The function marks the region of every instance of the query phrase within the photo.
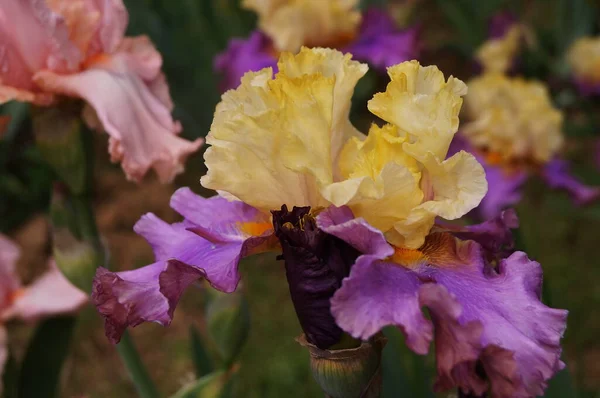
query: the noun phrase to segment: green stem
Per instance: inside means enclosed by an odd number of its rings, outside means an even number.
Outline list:
[[[127,331],[123,335],[120,342],[117,346],[117,350],[122,360],[126,367],[130,377],[133,382],[138,393],[141,398],[158,398],[159,394],[142,361]]]

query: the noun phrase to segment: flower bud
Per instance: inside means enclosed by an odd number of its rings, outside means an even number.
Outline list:
[[[376,398],[380,396],[382,386],[381,363],[382,351],[387,339],[381,335],[376,336],[368,341],[363,341],[360,346],[356,348],[333,350],[323,350],[307,342],[305,335],[301,335],[297,340],[301,345],[308,348],[310,355],[311,370],[315,379],[327,396],[331,398]]]
[[[250,315],[248,305],[242,290],[238,285],[238,289],[232,293],[226,294],[213,289],[208,290],[209,294],[209,298],[206,311],[207,327],[209,335],[216,347],[225,367],[229,367],[236,359],[248,338],[250,323]]]
[[[74,194],[83,194],[86,188],[89,161],[86,157],[83,126],[81,120],[81,107],[79,102],[71,101],[63,101],[54,107],[32,108],[32,123],[37,147],[44,158],[58,176],[69,188]]]

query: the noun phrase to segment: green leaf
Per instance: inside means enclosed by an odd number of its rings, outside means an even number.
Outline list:
[[[206,349],[201,337],[196,328],[192,324],[190,327],[190,340],[192,355],[192,359],[194,364],[197,377],[201,377],[210,373],[214,370],[213,367],[212,361],[208,352]]]
[[[229,371],[220,371],[209,374],[185,386],[170,398],[227,398],[231,397],[233,384],[238,370],[234,367]]]
[[[56,397],[62,365],[67,356],[76,320],[75,316],[64,316],[46,319],[37,328],[27,350],[19,375],[19,385],[18,398],[51,398]]]
[[[383,376],[383,389],[382,398],[406,398],[410,397],[431,398],[435,397],[432,391],[432,372],[427,363],[427,357],[419,356],[406,347],[403,336],[399,330],[392,327],[384,329],[384,333],[388,340],[383,352],[382,364]]]
[[[2,398],[18,398],[18,368],[16,360],[13,355],[11,351],[9,351],[7,360],[4,367],[4,372],[1,376],[0,384],[1,382],[0,388],[3,392]]]
[[[236,359],[247,340],[250,326],[250,314],[247,302],[242,291],[239,288],[238,291],[228,294],[213,290],[209,290],[211,296],[208,303],[206,316],[207,320],[208,333],[211,339],[214,343],[219,353],[222,360],[222,366],[228,368]]]
[[[143,363],[127,331],[123,335],[121,340],[117,347],[118,352],[138,393],[141,398],[158,398],[159,396],[158,392]]]
[[[568,369],[563,369],[549,381],[549,385],[544,396],[546,398],[562,398],[566,397],[573,398],[578,398],[581,396],[575,388],[572,378]]]

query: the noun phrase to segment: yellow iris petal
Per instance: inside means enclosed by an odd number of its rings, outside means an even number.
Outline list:
[[[366,72],[367,67],[338,52],[319,49],[312,50],[304,49],[298,56],[283,55],[280,64],[281,70],[273,80],[270,69],[244,75],[241,86],[224,94],[222,101],[217,107],[213,123],[206,142],[212,146],[204,154],[209,173],[202,178],[202,184],[208,188],[225,191],[253,206],[266,211],[280,208],[282,204],[318,207],[328,205],[319,193],[320,187],[333,183],[333,165],[339,149],[334,148],[336,142],[341,142],[356,131],[347,119],[351,94],[357,81]]]
[[[262,31],[266,32],[272,40],[277,50],[295,52],[303,45],[311,47],[333,47],[337,44],[342,43],[353,37],[361,21],[361,15],[358,9],[358,0],[244,0],[243,6],[258,13],[259,20],[259,26]]]
[[[600,36],[595,37],[584,37],[576,40],[571,46],[567,54],[567,60],[576,78],[585,83],[600,83]]]
[[[431,152],[440,159],[444,159],[451,141],[458,128],[458,116],[462,103],[461,96],[466,94],[467,90],[466,86],[461,80],[450,77],[446,82],[442,72],[435,66],[422,67],[417,61],[410,61],[388,68],[388,73],[391,79],[385,92],[376,94],[368,105],[370,111],[384,120],[396,126],[402,131],[407,133],[411,139],[409,143],[405,144],[405,150],[418,160],[426,159],[427,153]]]
[[[529,160],[543,163],[553,158],[563,144],[563,138],[561,129],[563,116],[559,110],[553,107],[547,87],[541,82],[510,77],[495,73],[488,73],[469,81],[469,92],[465,102],[467,114],[471,120],[461,131],[475,146],[501,155],[504,160]]]
[[[523,35],[521,26],[515,24],[509,29],[503,37],[488,40],[477,50],[475,58],[479,61],[486,72],[491,72],[504,73],[510,68],[519,49],[519,45]]]

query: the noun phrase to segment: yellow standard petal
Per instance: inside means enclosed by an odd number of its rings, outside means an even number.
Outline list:
[[[446,81],[442,72],[435,66],[422,67],[416,60],[399,64],[388,69],[388,73],[391,79],[385,92],[376,94],[368,104],[369,110],[384,120],[396,126],[403,132],[408,134],[409,140],[405,145],[405,151],[417,159],[424,160],[429,152],[433,153],[438,159],[444,159],[451,141],[458,128],[458,115],[463,102],[461,97],[467,93],[467,87],[461,80],[451,77]]]
[[[226,192],[253,206],[266,211],[280,208],[282,204],[317,207],[329,205],[320,195],[320,188],[333,182],[333,161],[338,155],[332,148],[332,143],[342,139],[337,136],[356,132],[347,120],[344,124],[339,117],[348,110],[350,99],[348,93],[352,92],[357,80],[366,72],[366,67],[335,51],[305,49],[297,56],[283,55],[280,64],[281,70],[273,80],[271,69],[265,69],[257,73],[248,73],[243,77],[241,86],[224,94],[222,100],[218,105],[207,141],[212,146],[205,152],[205,160],[209,173],[201,179],[205,187]]]
[[[334,47],[338,44],[348,42],[355,34],[361,20],[361,15],[358,9],[358,0],[243,0],[243,6],[256,12],[259,18],[259,26],[272,40],[277,50],[295,52],[303,45],[311,47]]]
[[[469,93],[465,101],[466,114],[471,121],[461,130],[474,146],[490,153],[502,161],[523,161],[543,163],[551,159],[561,149],[563,138],[561,129],[563,117],[561,112],[553,107],[547,87],[541,82],[510,77],[496,73],[488,73],[469,81]]]
[[[600,83],[600,36],[595,37],[584,37],[577,40],[572,44],[567,54],[567,60],[576,78],[585,83],[596,84]]]
[[[504,73],[510,68],[519,49],[523,35],[522,26],[515,24],[507,31],[503,37],[487,40],[476,52],[475,58],[479,61],[486,72],[491,72]]]

